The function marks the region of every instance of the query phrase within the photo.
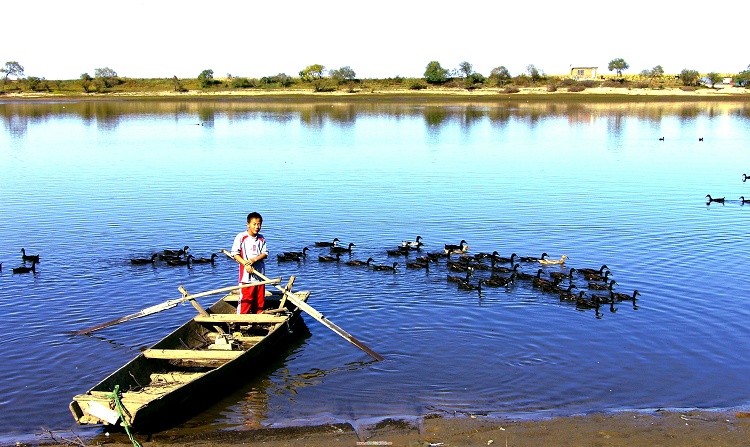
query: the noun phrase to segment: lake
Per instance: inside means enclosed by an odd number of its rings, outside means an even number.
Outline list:
[[[316,101],[211,99],[195,100],[26,101],[0,100],[0,218],[0,310],[4,320],[0,330],[0,442],[30,439],[42,428],[95,434],[98,429],[76,427],[67,407],[73,395],[82,393],[195,314],[189,305],[80,336],[71,333],[180,296],[178,285],[194,293],[235,284],[236,266],[226,257],[190,269],[131,265],[128,259],[187,245],[195,256],[207,256],[229,246],[250,211],[260,211],[270,252],[266,276],[298,276],[294,288],[312,291],[309,303],[387,359],[378,363],[311,318],[304,318],[310,331],[257,377],[238,377],[238,389],[184,424],[185,429],[236,429],[343,422],[358,426],[389,417],[413,418],[429,414],[476,414],[528,418],[627,410],[747,408],[750,403],[747,270],[750,204],[742,205],[740,196],[750,197],[750,183],[742,180],[750,171],[750,102],[575,102],[529,101],[523,97],[470,104],[459,101]],[[564,266],[545,266],[542,273],[608,265],[617,292],[640,292],[638,299],[584,309],[520,280],[510,287],[464,291],[445,279],[450,272],[444,259],[427,269],[405,269],[406,258],[388,257],[386,251],[420,235],[424,254],[466,240],[471,254],[497,252],[502,255],[569,257]],[[335,239],[356,245],[342,260],[374,258],[374,264],[400,263],[395,274],[317,260],[328,251],[312,244]],[[12,268],[22,265],[20,248],[42,257],[35,274],[12,274]],[[303,263],[276,263],[276,253],[312,249]],[[535,274],[540,264],[527,261],[518,270]],[[476,271],[471,281],[489,277],[489,271]],[[707,204],[707,194],[727,200]],[[582,291],[588,282],[577,276],[575,281]]]

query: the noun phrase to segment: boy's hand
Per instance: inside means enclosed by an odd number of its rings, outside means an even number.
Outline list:
[[[253,273],[254,270],[252,266],[253,265],[252,261],[245,261],[244,264],[245,270],[249,273]]]

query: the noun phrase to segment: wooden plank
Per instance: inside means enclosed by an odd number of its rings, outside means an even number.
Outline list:
[[[252,344],[256,344],[265,338],[265,336],[239,336],[233,335],[232,338],[234,340],[243,343]],[[210,332],[206,334],[207,338],[212,340],[216,338],[219,334],[215,332]]]
[[[208,316],[196,316],[193,320],[199,323],[277,323],[284,322],[287,317],[282,315],[266,314],[213,314]]]
[[[146,358],[153,359],[165,359],[188,360],[232,360],[246,351],[239,351],[207,350],[203,351],[197,350],[187,350],[177,349],[173,350],[165,349],[148,349],[142,353]]]
[[[239,301],[239,294],[237,294],[231,293],[233,294],[229,294],[223,298],[223,301],[230,303],[235,303]],[[268,290],[267,289],[264,295],[266,298],[270,297],[274,295],[275,294]]]
[[[196,379],[206,374],[205,373],[199,372],[188,372],[172,371],[174,372],[162,373],[153,373],[150,375],[151,383],[156,383],[179,384],[186,383]]]

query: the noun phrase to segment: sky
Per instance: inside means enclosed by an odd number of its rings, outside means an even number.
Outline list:
[[[443,68],[454,69],[467,60],[475,71],[487,76],[494,67],[505,66],[513,76],[523,73],[530,64],[548,75],[567,74],[574,66],[599,67],[599,74],[609,74],[608,62],[621,57],[631,66],[624,74],[635,74],[661,64],[666,74],[677,73],[686,68],[701,72],[736,73],[749,67],[750,55],[744,50],[746,18],[735,6],[690,3],[685,1],[633,0],[626,2],[570,2],[539,0],[531,3],[496,1],[348,0],[259,2],[250,0],[197,1],[191,0],[124,0],[77,5],[57,0],[36,0],[31,8],[20,8],[2,21],[3,42],[0,48],[0,64],[14,60],[24,67],[24,75],[50,79],[78,79],[83,72],[93,76],[95,68],[110,68],[123,78],[196,78],[204,69],[212,69],[215,77],[236,76],[255,78],[283,73],[294,77],[307,66],[321,63],[327,70],[350,66],[359,78],[422,77],[429,61],[439,61]]]

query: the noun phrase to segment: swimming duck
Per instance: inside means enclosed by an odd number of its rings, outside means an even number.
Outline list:
[[[603,275],[604,271],[609,269],[607,265],[603,264],[599,269],[587,268],[579,268],[578,267],[577,272],[584,275],[589,274],[596,274]]]
[[[412,269],[424,269],[428,271],[429,271],[429,262],[422,261],[418,260],[413,261],[415,262],[408,262],[406,263],[406,267]]]
[[[518,258],[519,261],[524,262],[536,262],[540,260],[543,260],[550,255],[546,254],[548,253],[542,253],[540,257],[538,257],[540,258],[527,256],[523,257],[523,256]]]
[[[557,282],[560,282],[564,280],[564,279],[568,279],[572,284],[573,277],[573,273],[577,270],[575,268],[571,268],[569,272],[565,273],[566,272],[551,272],[549,276]]]
[[[541,277],[542,272],[543,274],[543,269],[539,269],[536,276],[533,277],[532,282],[533,286],[545,290],[553,290],[556,286],[550,281]]]
[[[461,240],[459,244],[460,245],[450,244],[444,244],[444,250],[446,253],[450,253],[454,252],[458,253],[462,253],[466,251],[465,247],[467,243],[465,240]]]
[[[473,268],[469,268],[466,272],[466,274],[465,278],[463,277],[451,275],[447,275],[447,278],[446,278],[448,282],[460,282],[464,281],[468,282],[468,281],[470,277],[473,273],[474,272]]]
[[[421,241],[422,237],[418,235],[415,240],[416,241],[402,241],[402,247],[404,247],[410,249],[418,249],[422,246],[424,245]]]
[[[209,263],[213,265],[215,265],[215,260],[217,256],[217,254],[213,252],[209,258],[204,257],[196,258],[192,258],[192,263],[206,264]]]
[[[589,282],[588,287],[589,289],[594,290],[609,290],[611,291],[615,284],[617,284],[615,280],[610,280],[609,283]]]
[[[158,256],[158,253],[154,253],[150,258],[131,258],[130,260],[131,264],[136,265],[154,264]]]
[[[543,265],[562,265],[568,257],[567,255],[563,254],[559,260],[551,259],[539,259],[538,262]]]
[[[493,275],[488,279],[481,280],[480,282],[488,286],[493,287],[507,287],[514,284],[515,278],[515,272],[509,277],[499,276]]]
[[[576,285],[571,283],[568,287],[567,289],[560,291],[560,301],[576,301],[579,295],[574,294],[572,291],[573,288],[577,288],[577,286]]]
[[[515,264],[514,264],[512,268],[505,267],[501,266],[492,266],[490,270],[494,273],[512,273],[517,271],[521,264],[517,263]]]
[[[461,248],[457,249],[450,250],[446,250],[445,253],[450,256],[450,255],[457,254],[462,254],[466,253],[469,249],[470,247],[467,245],[463,245]]]
[[[708,199],[708,203],[715,202],[720,203],[724,203],[725,201],[725,197],[719,198],[712,198],[710,194],[705,195]]]
[[[26,261],[40,263],[40,258],[38,254],[36,255],[27,255],[24,248],[21,249],[22,257],[22,259],[25,263]]]
[[[376,271],[393,271],[395,274],[396,268],[399,264],[395,262],[391,265],[393,266],[383,265],[377,265],[373,266],[373,270]]]
[[[166,261],[167,265],[172,266],[186,266],[191,269],[191,262],[194,257],[193,255],[187,255],[187,256],[184,260],[182,259],[170,259]]]
[[[351,253],[352,251],[352,247],[357,245],[353,243],[349,243],[347,248],[344,247],[334,246],[330,248],[330,252],[333,253]]]
[[[473,266],[463,262],[457,261],[448,261],[447,266],[450,271],[457,272],[465,272],[469,269],[474,269],[474,267]]]
[[[578,296],[576,300],[576,307],[587,309],[599,309],[600,303],[598,297],[594,296],[590,299],[584,298],[585,294],[585,291],[580,291]]]
[[[457,284],[459,290],[479,290],[481,293],[481,285],[482,281],[480,281],[476,284],[473,284],[467,281],[459,281]]]
[[[627,294],[610,291],[610,296],[614,302],[614,300],[621,301],[625,301],[632,300],[635,304],[636,298],[640,294],[638,290],[634,290],[631,296]]]
[[[659,141],[665,141],[665,136],[664,138],[663,136],[659,138]]]
[[[369,268],[370,262],[374,262],[374,259],[370,257],[366,260],[368,261],[355,260],[351,260],[346,262],[345,264],[351,266],[368,266]]]
[[[319,262],[340,262],[340,259],[341,253],[336,253],[336,257],[330,256],[319,256],[318,259]]]
[[[12,273],[15,274],[23,274],[31,272],[36,273],[35,266],[36,262],[32,260],[32,263],[30,267],[26,266],[20,266],[12,269]]]
[[[391,250],[387,250],[387,255],[390,256],[409,256],[411,250],[405,247],[399,247]]]
[[[309,249],[308,247],[304,247],[301,252],[284,252],[283,251],[282,256],[290,258],[296,258],[300,259],[302,258],[306,258],[306,252],[310,250]]]
[[[339,240],[338,238],[334,238],[333,241],[329,242],[322,242],[324,241],[319,242],[315,242],[314,245],[317,247],[332,247],[336,246],[337,242],[339,242]]]
[[[162,252],[165,257],[180,257],[185,254],[186,254],[189,249],[187,245],[182,248],[183,249],[175,250],[166,249]]]
[[[494,253],[493,251],[492,259],[493,263],[508,263],[512,265],[513,265],[514,261],[517,256],[516,253],[512,253],[510,257],[508,258],[499,256],[498,252],[496,250]]]

